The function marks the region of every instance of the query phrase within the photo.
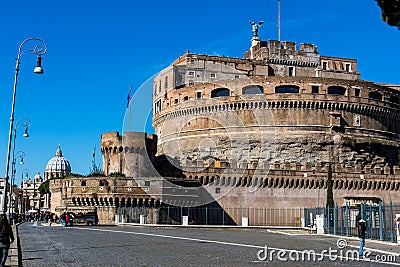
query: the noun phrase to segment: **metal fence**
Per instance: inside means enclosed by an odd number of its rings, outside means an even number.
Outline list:
[[[246,225],[251,226],[274,226],[297,227],[301,227],[301,218],[304,213],[304,209],[288,208],[277,209],[249,207],[235,208],[222,208],[215,205],[205,205],[207,206],[191,207],[163,206],[161,207],[142,207],[138,206],[130,207],[118,207],[117,218],[118,222],[157,224],[183,224],[183,219],[186,215],[188,219],[188,224],[195,225],[240,225],[244,224],[243,220],[247,222]]]
[[[304,209],[304,216],[305,226],[314,227],[316,215],[320,214],[324,214],[324,233],[347,236],[358,236],[358,223],[360,219],[364,219],[366,222],[366,238],[392,242],[396,242],[396,214],[400,214],[400,205],[386,205],[381,201],[378,205],[367,205],[363,203],[356,206],[351,206],[347,205],[342,207],[324,208],[308,208]]]
[[[153,224],[183,224],[183,218],[187,217],[187,223],[191,225],[237,225],[260,226],[297,227],[302,227],[311,229],[315,229],[316,223],[316,216],[320,214],[324,216],[324,233],[347,236],[358,236],[358,222],[361,218],[366,221],[367,231],[367,238],[387,241],[396,242],[396,214],[400,214],[400,205],[386,205],[382,202],[376,205],[371,205],[361,204],[357,206],[353,206],[347,205],[342,207],[324,208],[286,208],[279,209],[247,207],[231,208],[222,208],[216,204],[196,207],[163,206],[157,207],[137,206],[129,207],[118,207],[117,218],[119,222]]]

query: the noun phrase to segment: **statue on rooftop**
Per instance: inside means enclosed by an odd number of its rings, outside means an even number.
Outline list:
[[[253,38],[258,38],[258,30],[260,26],[265,22],[263,21],[259,21],[261,22],[256,23],[252,21],[249,21],[249,22],[252,26]]]

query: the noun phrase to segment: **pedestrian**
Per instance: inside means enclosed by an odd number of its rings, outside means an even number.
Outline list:
[[[69,221],[70,219],[70,217],[67,212],[65,215],[65,222],[64,226],[68,226]]]
[[[359,255],[362,256],[363,254],[365,244],[365,240],[366,230],[365,220],[361,219],[359,220],[358,229],[358,233],[360,240]]]
[[[71,214],[69,214],[69,226],[72,227],[73,225],[74,216],[71,212]]]
[[[5,265],[8,254],[9,247],[12,242],[14,242],[14,236],[12,231],[11,226],[8,221],[7,218],[6,214],[1,214],[0,217],[0,241],[1,261],[1,267],[4,267]]]
[[[66,214],[64,211],[64,213],[60,215],[60,220],[63,228],[64,226],[65,228],[66,218]]]

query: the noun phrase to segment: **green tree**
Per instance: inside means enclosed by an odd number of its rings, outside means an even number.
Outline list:
[[[45,194],[50,192],[49,189],[49,184],[51,179],[48,179],[39,186],[38,190],[41,194]]]
[[[386,22],[389,25],[398,27],[399,30],[400,28],[400,0],[375,0],[378,4],[381,10],[381,14],[382,20]]]
[[[332,168],[330,164],[328,169],[327,186],[327,194],[326,207],[334,207],[333,190],[332,172]]]

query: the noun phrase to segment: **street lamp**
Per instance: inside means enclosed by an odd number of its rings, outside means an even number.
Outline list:
[[[27,118],[21,118],[18,120],[17,121],[13,130],[14,133],[12,157],[12,168],[11,175],[12,173],[11,182],[11,188],[15,182],[15,177],[16,169],[15,165],[16,163],[15,150],[16,144],[17,130],[19,126],[23,126],[24,128],[24,132],[23,137],[25,137],[25,138],[29,137],[28,130],[29,126],[31,125],[31,121]],[[20,164],[24,164],[23,157],[25,157],[25,155],[24,153],[22,157],[21,155],[21,160]],[[21,152],[17,152],[17,154],[19,153]]]
[[[7,153],[6,166],[6,172],[4,182],[4,191],[1,197],[2,201],[2,214],[6,213],[7,207],[7,185],[9,178],[9,170],[11,149],[12,137],[14,117],[16,94],[17,85],[19,69],[20,59],[24,54],[28,52],[32,52],[33,54],[38,56],[37,65],[34,69],[34,73],[41,74],[43,73],[43,69],[41,66],[41,61],[42,57],[41,56],[47,52],[47,46],[45,42],[41,39],[37,38],[28,38],[21,43],[18,50],[18,54],[16,59],[16,63],[15,70],[13,91],[11,112],[10,121],[9,133]],[[32,48],[30,48],[22,51],[23,46],[30,41],[40,42],[40,43]]]
[[[26,181],[28,180],[29,170],[30,169],[24,169],[21,174],[21,189],[23,190],[25,188],[26,196],[25,194],[23,209],[24,213],[28,210],[27,207],[27,203],[29,199],[28,198],[27,184],[25,181],[25,187],[24,185],[24,173],[26,176]],[[22,193],[23,195],[23,192]]]
[[[16,164],[16,158],[20,158],[20,163],[18,163],[22,165],[24,164],[24,160],[25,154],[23,151],[17,151],[19,152],[15,153],[15,134],[14,137],[13,155],[12,164],[12,169],[11,173],[12,173],[10,186],[9,201],[9,211],[10,217],[13,212],[14,203],[13,202],[14,186],[15,182]]]

